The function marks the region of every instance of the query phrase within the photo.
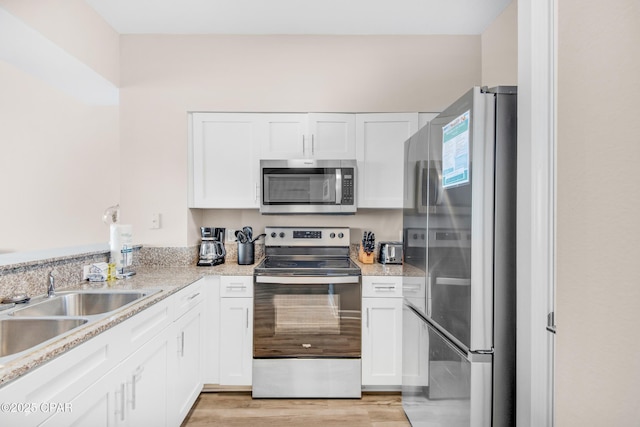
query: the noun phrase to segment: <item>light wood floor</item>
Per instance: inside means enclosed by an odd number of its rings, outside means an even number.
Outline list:
[[[218,393],[202,393],[184,423],[182,427],[221,426],[248,426],[255,427],[272,426],[285,427],[289,426],[356,427],[406,427],[410,426],[401,406],[401,395],[397,393],[388,394],[378,393],[363,394],[362,399],[252,399],[250,392],[222,392]]]

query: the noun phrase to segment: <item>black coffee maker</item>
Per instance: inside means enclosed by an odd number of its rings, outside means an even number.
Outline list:
[[[224,247],[225,228],[213,227],[201,227],[201,240],[202,238],[199,254],[199,258],[197,266],[214,266],[224,263],[225,259],[226,251]]]

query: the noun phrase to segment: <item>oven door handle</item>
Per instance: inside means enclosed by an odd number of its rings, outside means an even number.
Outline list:
[[[360,276],[354,275],[356,276],[255,276],[255,283],[280,284],[346,284],[351,283],[356,284],[360,284]]]

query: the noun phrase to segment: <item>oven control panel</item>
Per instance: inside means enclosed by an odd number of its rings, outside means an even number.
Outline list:
[[[265,241],[265,246],[349,246],[350,242],[350,235],[348,227],[265,227],[266,236]]]
[[[320,239],[322,238],[322,231],[318,230],[293,230],[293,238],[295,239],[299,238]]]

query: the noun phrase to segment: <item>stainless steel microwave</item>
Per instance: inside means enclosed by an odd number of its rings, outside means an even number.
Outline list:
[[[266,214],[354,214],[356,210],[356,160],[327,160],[302,159],[298,160],[260,160],[261,194],[260,212]]]

